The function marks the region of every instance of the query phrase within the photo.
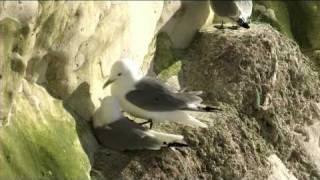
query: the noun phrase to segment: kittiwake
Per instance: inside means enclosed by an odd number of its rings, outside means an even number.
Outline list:
[[[214,11],[218,16],[225,17],[229,18],[236,22],[240,26],[246,28],[250,28],[249,23],[249,19],[252,13],[252,6],[253,8],[252,0],[211,0],[211,5]],[[223,27],[223,20],[222,23],[221,27]]]
[[[104,88],[110,84],[111,84],[111,94],[119,99],[122,109],[127,112],[137,117],[145,119],[150,123],[150,129],[153,122],[174,122],[194,127],[202,127],[207,128],[206,124],[201,122],[190,115],[185,111],[200,111],[209,112],[219,110],[218,108],[206,106],[201,104],[202,100],[196,92],[175,92],[171,90],[167,86],[156,79],[147,76],[143,77],[138,71],[138,69],[131,59],[123,59],[114,63],[111,69],[111,73],[108,81],[104,84]]]
[[[161,149],[162,147],[181,146],[187,146],[183,136],[179,135],[163,133],[148,129],[136,123],[128,118],[123,116],[117,98],[109,96],[105,98],[101,101],[101,106],[95,113],[93,117],[93,121],[94,133],[99,143],[105,147],[115,150],[121,151],[128,150],[138,150],[142,149],[157,150]]]

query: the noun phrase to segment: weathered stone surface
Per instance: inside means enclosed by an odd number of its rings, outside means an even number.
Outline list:
[[[0,134],[0,165],[1,163],[0,179],[84,179],[90,179],[89,172],[90,168],[90,164],[87,156],[84,152],[80,143],[77,133],[74,119],[64,108],[61,101],[53,98],[47,93],[45,89],[35,84],[31,84],[23,80],[22,90],[13,92],[14,97],[10,106],[9,112],[5,114],[6,122],[5,127],[1,127]],[[4,77],[8,78],[8,74],[4,74]]]
[[[148,68],[153,54],[151,50],[156,34],[180,6],[175,4],[160,2],[125,2],[45,1],[41,2],[33,1],[5,1],[0,3],[0,45],[1,91],[0,136],[1,140],[0,153],[0,179],[89,179],[90,164],[88,160],[93,160],[93,155],[97,146],[86,120],[90,120],[91,115],[99,105],[99,98],[106,96],[109,92],[103,90],[102,86],[109,72],[111,65],[122,56],[133,57],[138,65],[144,65],[144,73]]]
[[[297,180],[297,178],[291,173],[277,156],[278,155],[273,154],[269,156],[268,159],[272,167],[272,171],[270,177],[269,175],[268,180]]]
[[[211,23],[213,19],[213,13],[211,9],[208,1],[181,1],[181,6],[171,19],[164,25],[161,31],[167,33],[171,39],[173,43],[173,48],[186,48],[192,41],[194,36],[198,31],[201,27]]]

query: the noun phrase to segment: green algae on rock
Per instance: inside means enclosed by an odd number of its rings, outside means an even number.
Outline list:
[[[308,55],[320,49],[320,33],[319,35],[320,27],[320,1],[287,1],[283,2],[277,1],[256,1],[254,7],[253,20],[268,23],[287,36],[297,41],[303,51]],[[310,56],[311,59],[317,61],[319,60],[312,58],[314,56]]]
[[[288,10],[286,3],[287,2],[277,1],[256,1],[257,2],[254,2],[253,14],[253,18],[252,16],[253,21],[258,21],[267,23],[271,25],[281,32],[288,36],[288,37],[293,38],[293,36],[291,30],[290,16]]]
[[[153,63],[153,71],[157,74],[161,73],[161,71],[169,67],[177,61],[179,60],[175,57],[175,56],[173,51],[172,42],[168,34],[163,32],[157,35],[156,44],[156,48],[155,57]]]
[[[167,34],[167,33],[162,32],[157,35],[156,48],[155,56],[153,62],[153,71],[156,73],[157,77],[164,81],[173,76],[178,75],[181,69],[181,60],[178,58],[174,48],[173,48],[171,39],[170,38]]]
[[[0,165],[1,163],[0,179],[90,179],[89,175],[90,165],[87,157],[82,148],[78,138],[73,117],[63,108],[62,101],[50,97],[46,90],[39,86],[30,84],[26,81],[23,81],[23,88],[22,92],[18,92],[14,98],[14,102],[9,113],[10,121],[7,126],[1,127],[0,132]]]
[[[45,89],[35,84],[28,82],[24,79],[28,65],[28,54],[32,53],[33,37],[28,29],[29,26],[10,18],[6,18],[0,21],[0,35],[1,43],[0,47],[1,63],[1,106],[0,149],[0,162],[1,166],[0,179],[90,179],[89,172],[90,168],[90,164],[87,156],[84,152],[79,140],[77,133],[74,118],[63,108],[62,101],[52,98]]]

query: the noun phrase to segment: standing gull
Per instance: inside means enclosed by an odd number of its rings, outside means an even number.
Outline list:
[[[138,69],[134,63],[133,65],[133,60],[126,59],[118,61],[112,66],[109,80],[103,85],[105,87],[111,84],[111,94],[119,99],[123,110],[139,118],[147,119],[150,124],[150,129],[153,122],[174,122],[195,127],[207,127],[207,125],[201,122],[190,115],[185,111],[202,111],[209,112],[219,110],[218,108],[206,106],[201,104],[202,100],[195,92],[173,92],[165,85],[159,81],[150,77],[143,77],[138,73]]]
[[[94,133],[98,141],[104,146],[114,150],[124,151],[125,150],[137,150],[141,149],[158,150],[163,147],[178,146],[187,146],[186,142],[183,140],[183,136],[179,135],[169,134],[158,132],[145,128],[131,120],[123,116],[120,110],[120,105],[117,99],[109,96],[103,99],[101,103],[101,107],[95,112],[93,119]]]
[[[236,22],[240,26],[246,28],[250,28],[249,23],[249,19],[252,13],[252,9],[253,5],[251,0],[211,0],[211,5],[214,11],[218,16],[225,17],[229,18]],[[223,20],[222,23],[220,27],[223,28]]]

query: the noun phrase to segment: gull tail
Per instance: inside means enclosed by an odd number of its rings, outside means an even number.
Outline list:
[[[173,122],[184,125],[197,128],[198,127],[207,128],[208,126],[204,123],[203,123],[187,113],[186,110],[180,110],[178,111],[174,111],[165,113],[165,116],[161,117],[164,119],[158,119],[158,121],[162,121]]]
[[[201,104],[188,104],[188,106],[185,110],[193,111],[204,112],[211,112],[222,111],[222,109],[218,108],[219,107],[205,105]]]
[[[200,111],[207,112],[212,112],[221,111],[223,110],[217,107],[204,105],[203,106],[199,106],[198,108]]]
[[[207,128],[209,127],[204,123],[203,123],[192,116],[186,113],[184,113],[183,117],[179,117],[181,118],[175,120],[176,123],[178,123],[192,127],[196,127]]]
[[[158,147],[154,147],[157,149],[159,149],[162,147],[187,147],[188,145],[185,141],[183,136],[181,135],[172,134],[159,132],[153,130],[149,130],[147,133],[148,135],[152,137],[158,141]]]
[[[200,95],[204,92],[200,91],[188,91],[190,92],[186,92],[178,94],[176,96],[181,99],[185,102],[187,103],[187,108],[186,106],[183,110],[195,111],[206,112],[222,111],[223,110],[217,107],[205,105],[201,104],[203,100],[199,95]]]

